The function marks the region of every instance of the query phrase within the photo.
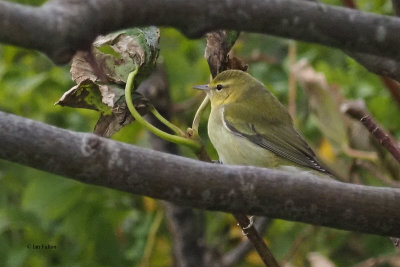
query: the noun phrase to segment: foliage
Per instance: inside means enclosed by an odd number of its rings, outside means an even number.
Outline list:
[[[136,266],[140,264],[148,239],[148,233],[160,207],[155,200],[79,183],[29,168],[15,165],[5,161],[0,161],[0,265],[5,266]],[[20,115],[64,128],[87,132],[92,132],[99,115],[94,111],[62,107],[53,105],[63,93],[73,86],[68,67],[55,66],[44,56],[35,52],[4,45],[0,47],[0,110]],[[347,232],[274,219],[265,235],[272,250],[278,259],[290,262],[295,266],[304,266],[309,264],[307,256],[312,252],[319,252],[339,266],[348,266],[376,256],[393,253],[395,249],[388,238]],[[370,112],[387,129],[400,139],[400,125],[393,122],[400,114],[400,110],[378,77],[370,73],[340,51],[307,43],[297,43],[297,58],[308,60],[315,70],[324,74],[329,84],[336,84],[346,99],[364,99]],[[205,40],[189,40],[173,29],[161,29],[160,61],[167,72],[172,100],[177,105],[199,94],[190,88],[193,84],[204,84],[209,78],[208,66],[203,57],[205,45]],[[249,64],[249,72],[264,83],[284,104],[288,103],[288,81],[289,65],[287,57],[288,41],[270,36],[242,33],[233,50],[235,55],[249,62],[255,53],[274,57],[275,63],[256,60]],[[331,144],[324,139],[315,121],[310,114],[307,94],[299,88],[297,102],[297,125],[315,149],[334,160],[349,159],[344,155],[331,152]],[[229,214],[207,212],[207,242],[222,251],[232,248],[244,237]],[[171,262],[171,239],[164,219],[157,232],[149,266],[168,266]],[[120,141],[149,147],[148,135],[140,126],[134,123],[120,130],[113,138]],[[364,1],[357,2],[362,10],[386,14],[391,12],[386,1]],[[182,112],[174,114],[173,121],[182,128],[190,125],[197,105],[193,105]],[[360,171],[359,183],[383,184],[366,171]],[[200,134],[207,143],[207,149],[215,160],[216,155],[207,139],[205,116],[200,125]],[[261,261],[251,253],[240,266],[261,266]],[[28,249],[27,245],[56,245],[57,249],[41,250]],[[188,156],[193,155],[182,147],[180,153]],[[342,1],[323,1],[340,6]]]

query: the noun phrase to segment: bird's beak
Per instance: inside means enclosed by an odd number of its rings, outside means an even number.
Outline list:
[[[204,84],[206,85],[198,85],[191,87],[198,90],[209,91],[210,88],[209,88],[208,84]]]

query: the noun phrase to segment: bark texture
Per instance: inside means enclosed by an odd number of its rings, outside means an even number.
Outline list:
[[[129,27],[150,25],[175,27],[190,37],[198,37],[210,31],[220,29],[265,33],[294,39],[326,45],[354,52],[363,53],[400,60],[400,36],[394,33],[400,32],[400,18],[385,16],[308,1],[278,0],[194,0],[190,1],[184,0],[167,1],[161,0],[89,0],[85,1],[71,0],[52,0],[40,7],[30,7],[0,0],[0,42],[8,43],[39,50],[45,53],[57,63],[67,63],[77,50],[86,50],[97,35]]]
[[[85,183],[103,186],[132,193],[170,201],[178,204],[197,208],[266,216],[349,230],[392,236],[400,236],[400,214],[397,207],[400,202],[400,189],[383,188],[349,184],[319,178],[309,173],[296,173],[245,166],[232,166],[207,163],[138,147],[106,139],[92,134],[75,132],[58,128],[6,113],[0,111],[0,158],[71,178]]]

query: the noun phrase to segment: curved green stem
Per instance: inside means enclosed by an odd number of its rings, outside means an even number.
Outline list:
[[[128,77],[125,89],[125,95],[126,101],[128,108],[135,120],[141,124],[145,127],[151,132],[161,138],[174,143],[188,146],[192,149],[197,152],[201,149],[201,144],[192,140],[182,137],[166,133],[157,128],[145,120],[138,112],[134,106],[132,100],[131,92],[133,85],[134,79],[138,71],[137,67],[136,70],[131,72]]]
[[[200,117],[203,111],[206,107],[209,101],[209,97],[207,94],[206,97],[204,99],[196,112],[192,125],[192,128],[195,133],[198,134],[198,130],[200,121]]]
[[[150,112],[161,122],[168,127],[176,134],[181,136],[185,136],[185,133],[178,127],[172,123],[170,122],[161,115],[154,106],[151,106],[150,108]]]

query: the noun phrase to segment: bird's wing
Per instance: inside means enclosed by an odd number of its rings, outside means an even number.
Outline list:
[[[244,105],[236,104],[231,104],[224,107],[223,112],[223,121],[225,126],[232,132],[237,135],[247,139],[252,142],[268,150],[285,159],[289,160],[302,166],[308,167],[325,173],[330,173],[318,163],[315,154],[298,131],[293,126],[290,119],[279,121],[268,118],[268,114],[261,114],[253,112],[250,108]]]

